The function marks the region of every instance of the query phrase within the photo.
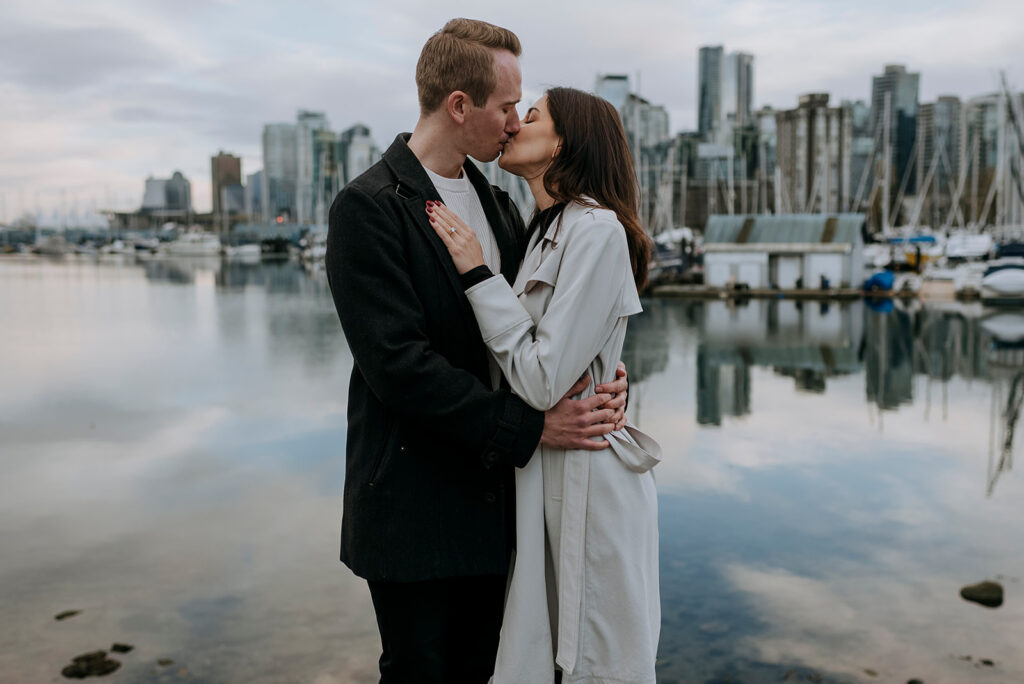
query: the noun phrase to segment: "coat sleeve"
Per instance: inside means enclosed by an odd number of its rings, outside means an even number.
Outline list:
[[[410,276],[407,259],[409,249],[400,220],[383,209],[366,193],[349,185],[331,207],[326,259],[326,273],[339,318],[358,370],[379,400],[390,410],[413,421],[425,429],[478,454],[485,468],[500,463],[524,466],[538,445],[545,417],[506,390],[490,391],[470,372],[453,366],[446,358],[434,350],[427,335],[424,309]]]
[[[612,220],[583,218],[587,225],[577,226],[558,248],[564,250],[548,307],[536,325],[504,279],[495,276],[469,289],[467,293],[485,341],[515,393],[536,409],[545,411],[555,405],[587,369],[606,343],[620,317],[640,312],[624,232],[620,223]]]

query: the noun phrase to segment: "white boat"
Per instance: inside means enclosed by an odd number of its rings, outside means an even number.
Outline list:
[[[893,261],[893,249],[891,245],[884,243],[870,243],[865,246],[863,251],[865,268],[873,272],[887,267]]]
[[[948,260],[975,260],[988,258],[995,249],[995,244],[991,235],[986,233],[975,234],[962,231],[954,232],[947,240],[945,247],[945,255]]]
[[[989,264],[982,262],[969,262],[959,265],[953,269],[953,276],[952,278],[956,295],[961,298],[976,297],[980,295],[982,288],[982,280]]]
[[[989,262],[981,280],[981,293],[982,299],[1005,299],[1024,298],[1024,257],[1006,257]]]
[[[327,230],[314,230],[309,231],[305,237],[299,242],[302,249],[300,256],[304,263],[308,265],[322,265],[326,256],[327,246]]]
[[[133,243],[117,239],[111,243],[103,246],[100,251],[105,255],[127,255],[134,256],[136,252],[135,247]]]
[[[168,255],[183,256],[218,256],[221,252],[221,243],[219,237],[211,233],[201,232],[188,232],[182,234],[178,239],[165,245],[164,250]]]
[[[247,244],[224,247],[224,254],[226,258],[234,260],[255,260],[260,258],[261,254],[261,246],[254,243],[252,244]]]

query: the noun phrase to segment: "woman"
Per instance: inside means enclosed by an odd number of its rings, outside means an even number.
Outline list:
[[[430,220],[468,286],[466,292],[487,345],[516,394],[540,411],[552,407],[585,372],[597,382],[612,381],[622,348],[628,316],[641,312],[637,290],[645,283],[650,244],[636,217],[636,183],[624,132],[616,110],[607,101],[574,89],[553,88],[527,111],[518,134],[505,146],[499,166],[527,179],[537,205],[526,256],[514,286],[489,273],[473,230],[442,204],[428,204]],[[517,551],[512,570],[494,678],[494,683],[549,684],[558,668],[565,682],[655,682],[654,666],[660,627],[656,493],[651,469],[661,457],[656,442],[629,425],[607,436],[611,448],[598,452],[566,451],[540,446],[526,467],[516,472]]]

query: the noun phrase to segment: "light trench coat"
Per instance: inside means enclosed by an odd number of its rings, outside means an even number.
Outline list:
[[[632,425],[606,436],[612,447],[601,451],[563,450],[540,445],[525,468],[516,471],[517,552],[512,566],[494,678],[494,684],[551,684],[556,664],[563,671],[563,682],[652,683],[660,628],[657,509],[653,467],[660,459],[660,446]],[[466,290],[486,345],[515,393],[536,409],[549,410],[585,372],[593,379],[583,396],[593,395],[593,386],[613,380],[623,344],[628,316],[642,311],[633,279],[624,229],[613,212],[589,204],[571,203],[542,235],[534,235],[514,286],[497,275]]]

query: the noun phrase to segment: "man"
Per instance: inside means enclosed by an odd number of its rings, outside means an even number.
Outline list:
[[[326,264],[334,301],[355,362],[349,389],[347,456],[341,558],[357,575],[368,580],[382,640],[381,682],[486,682],[493,671],[510,557],[514,544],[514,467],[523,467],[540,443],[567,448],[602,449],[608,442],[590,439],[610,432],[622,418],[627,383],[621,377],[584,401],[569,400],[590,382],[585,379],[548,413],[538,412],[510,393],[486,350],[459,276],[443,244],[428,223],[425,202],[444,200],[478,233],[491,269],[514,281],[526,244],[524,223],[506,193],[490,186],[468,157],[491,162],[520,127],[515,105],[521,97],[520,44],[513,32],[482,22],[455,18],[425,43],[415,74],[422,111],[412,135],[400,134],[378,163],[346,187],[331,207]]]

